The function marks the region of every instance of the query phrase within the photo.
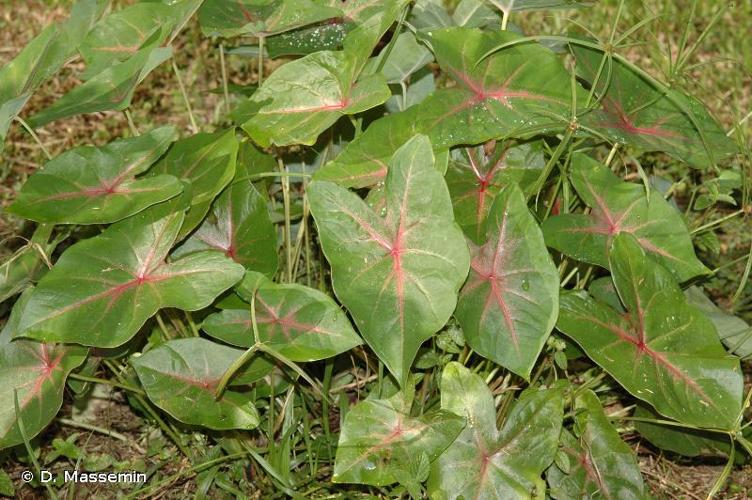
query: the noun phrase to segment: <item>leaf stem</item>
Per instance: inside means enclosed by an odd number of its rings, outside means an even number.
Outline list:
[[[219,47],[220,57],[220,61],[221,73],[223,88],[224,99],[226,111],[228,114],[230,111],[230,103],[228,83],[228,78],[226,65],[224,44],[220,43]]]
[[[183,99],[188,112],[192,130],[193,134],[198,133],[199,128],[195,119],[191,105],[184,85],[178,68],[176,63],[173,59],[172,63],[172,67]]]
[[[39,146],[48,160],[52,160],[52,156],[43,143],[32,127],[24,120],[18,116],[13,117],[32,137]]]
[[[136,387],[126,384],[106,379],[96,377],[92,377],[75,373],[70,373],[69,378],[85,382],[107,385],[144,396],[147,394],[144,391]]]

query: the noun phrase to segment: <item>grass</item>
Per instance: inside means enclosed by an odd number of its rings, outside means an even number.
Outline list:
[[[242,492],[253,498],[283,497],[294,480],[303,497],[382,495],[380,490],[330,485],[330,460],[342,411],[360,397],[363,386],[374,379],[379,368],[368,363],[365,354],[355,350],[351,356],[366,358],[366,364],[352,359],[352,367],[324,364],[315,376],[331,396],[332,404],[302,386],[281,386],[259,400],[274,412],[268,426],[255,433],[219,438],[167,421],[158,422],[133,392],[91,383],[92,398],[67,397],[59,419],[34,441],[42,462],[60,470],[82,463],[86,469],[137,470],[149,473],[148,489],[138,493],[143,496],[166,498],[208,495],[218,498],[232,497]],[[747,34],[752,17],[752,3],[742,2],[734,8],[719,0],[698,2],[693,12],[687,2],[628,2],[618,29],[623,32],[643,21],[647,23],[629,37],[625,55],[654,75],[702,99],[748,154],[730,165],[752,184],[752,165],[748,146],[752,131],[752,42]],[[735,195],[747,213],[732,217],[718,226],[716,240],[701,231],[696,236],[702,245],[701,258],[712,268],[722,267],[705,286],[720,305],[752,321],[752,285],[747,281],[734,301],[751,245],[748,190]],[[193,22],[177,44],[175,63],[197,124],[210,131],[225,111],[219,45],[199,37],[198,26]],[[638,450],[644,475],[657,498],[704,498],[723,468],[723,460],[668,457],[643,442],[626,426],[623,435]],[[139,130],[170,123],[188,135],[193,127],[173,68],[166,64],[153,73],[138,90],[130,111],[133,123]],[[0,0],[0,65],[8,61],[47,23],[63,18],[72,2],[68,0],[27,1]],[[37,132],[52,156],[78,144],[101,144],[131,131],[124,113],[108,112],[56,121]],[[512,14],[511,21],[531,33],[562,33],[581,30],[579,24],[587,25],[593,35],[603,37],[610,32],[619,2],[608,0],[586,10]],[[20,127],[13,127],[0,162],[0,208],[8,205],[28,175],[46,161],[41,147]],[[31,99],[26,114],[42,108],[77,84],[82,64],[76,60]],[[0,261],[9,255],[29,236],[31,228],[19,220],[0,213]],[[255,59],[227,55],[227,73],[232,84],[247,85],[257,81]],[[752,489],[752,467],[736,467],[721,493],[721,498],[747,498]],[[720,203],[708,210],[687,212],[688,223],[696,229],[732,214],[739,208]],[[113,497],[112,486],[93,485],[72,490],[67,487],[56,489],[61,496]],[[656,173],[670,178],[682,172],[681,167],[662,155],[647,158]],[[0,456],[5,471],[14,478],[28,466],[21,455]],[[160,327],[170,333],[181,328],[181,319],[167,311]],[[123,364],[116,361],[88,374],[114,376]],[[693,174],[692,184],[699,185],[716,177],[713,173],[703,176]],[[19,498],[33,498],[38,490],[18,488]],[[126,496],[137,492],[131,486],[118,492]],[[633,160],[620,151],[620,160],[627,164]],[[179,439],[181,452],[169,436]],[[121,384],[130,385],[126,374]],[[117,1],[117,7],[131,2]]]

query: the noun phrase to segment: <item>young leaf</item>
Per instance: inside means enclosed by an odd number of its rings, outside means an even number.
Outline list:
[[[255,293],[255,306],[259,340],[292,361],[299,362],[313,361],[331,357],[360,345],[361,341],[351,326],[345,314],[329,296],[317,290],[296,284],[276,284],[267,279],[261,279],[258,288],[243,296],[249,302]],[[207,317],[202,326],[203,330],[213,337],[233,345],[249,348],[254,344],[250,306],[243,309],[227,309]]]
[[[67,151],[49,162],[40,170],[34,173],[23,186],[15,202],[8,208],[9,212],[40,222],[80,224],[97,224],[114,222],[134,214],[150,206],[178,195],[183,188],[179,180],[169,175],[140,178],[135,177],[142,173],[165,152],[177,135],[173,126],[155,129],[146,134],[112,142],[102,147],[83,146]]]
[[[177,257],[198,251],[210,249],[219,250],[250,271],[258,271],[272,278],[278,267],[277,242],[277,231],[270,218],[266,201],[247,178],[246,167],[238,167],[235,179],[213,203],[211,214],[183,245],[174,251],[173,256]]]
[[[545,165],[542,149],[538,143],[528,143],[506,148],[496,147],[490,154],[486,154],[485,145],[472,148],[462,148],[452,150],[446,176],[447,183],[452,197],[455,219],[465,232],[466,236],[476,244],[482,243],[484,236],[484,222],[495,198],[502,186],[517,182],[525,193],[531,183],[537,179]]]
[[[517,498],[524,499],[542,495],[546,488],[540,474],[552,463],[557,448],[563,416],[562,397],[561,391],[553,389],[525,392],[513,406],[499,432],[496,427],[496,413],[491,392],[480,377],[458,363],[452,361],[444,369],[441,381],[441,408],[466,417],[467,425],[460,435],[432,465],[428,483],[429,497],[434,498],[512,499]]]
[[[171,340],[139,356],[134,356],[130,360],[150,400],[179,421],[216,430],[243,429],[253,429],[259,424],[259,417],[252,397],[248,394],[226,389],[220,400],[215,400],[215,391],[225,371],[243,354],[242,350],[220,345],[201,338],[185,338]]]
[[[652,190],[648,199],[643,185],[623,182],[603,165],[583,154],[574,154],[572,160],[571,181],[581,199],[592,209],[589,214],[566,214],[548,218],[542,225],[547,245],[575,259],[609,268],[607,253],[615,235],[625,233],[634,235],[642,248],[672,272],[680,282],[710,272],[696,257],[688,230],[679,212],[665,200],[659,192]]]
[[[568,122],[572,100],[570,76],[555,53],[537,44],[521,44],[506,49],[478,62],[482,55],[498,45],[515,40],[520,36],[506,31],[488,32],[477,29],[449,28],[433,32],[430,38],[438,63],[458,83],[455,87],[438,91],[420,104],[400,113],[378,120],[345,148],[335,161],[324,167],[316,177],[322,180],[327,179],[351,186],[363,186],[365,181],[377,180],[385,175],[385,166],[394,151],[416,133],[427,134],[438,152],[460,144],[479,144],[489,140],[514,134],[525,135],[524,129],[534,127],[563,129]],[[346,172],[354,178],[347,179]]]
[[[212,36],[219,36],[228,38],[239,36],[252,36],[263,37],[281,33],[342,15],[342,11],[338,8],[326,6],[319,2],[307,0],[204,0],[199,12],[199,21],[205,34]]]
[[[206,307],[220,294],[242,278],[244,269],[223,255],[211,251],[195,253],[173,262],[165,262],[165,258],[174,242],[183,221],[183,212],[163,213],[171,207],[158,205],[111,226],[96,237],[80,241],[65,251],[56,264],[40,281],[23,312],[16,336],[29,337],[48,342],[66,342],[101,347],[117,347],[132,338],[145,322],[161,308],[174,307],[186,310],[196,310]]]
[[[515,183],[500,192],[491,210],[487,225],[487,240],[480,248],[473,245],[470,275],[461,292],[455,316],[462,327],[468,343],[475,351],[527,379],[555,323],[558,311],[559,278],[557,269],[548,253],[539,228],[528,208],[524,196]]]
[[[23,443],[23,439],[17,421],[21,419],[28,439],[34,437],[45,428],[58,412],[62,403],[65,381],[69,373],[85,361],[88,350],[79,346],[67,346],[41,343],[24,340],[11,340],[17,330],[20,313],[31,295],[31,289],[19,298],[4,329],[0,335],[0,416],[0,450]],[[16,415],[15,404],[16,392],[18,399],[20,413]]]
[[[688,304],[676,282],[664,268],[651,261],[634,237],[628,234],[615,236],[609,258],[615,287],[629,314],[623,315],[606,305],[596,302],[585,294],[574,292],[564,293],[560,299],[560,312],[557,328],[575,340],[591,358],[608,372],[634,396],[651,404],[662,414],[687,424],[711,428],[732,429],[741,410],[742,380],[738,359],[727,354],[721,345],[713,325],[704,314]]]
[[[414,461],[424,454],[433,461],[452,443],[465,425],[463,418],[444,410],[432,411],[416,418],[410,416],[410,409],[402,392],[388,399],[365,399],[349,410],[345,418],[338,443],[333,478],[333,482],[356,483],[382,486],[398,482],[396,471],[409,471]]]
[[[50,106],[32,116],[28,121],[32,126],[38,127],[59,119],[85,113],[91,113],[109,110],[124,110],[129,106],[136,86],[144,80],[149,73],[172,55],[172,49],[168,47],[162,47],[157,36],[152,36],[151,40],[126,60],[110,66],[84,83],[76,87]]]
[[[605,69],[596,88],[603,95],[601,108],[585,116],[582,121],[590,127],[601,131],[617,142],[633,145],[645,151],[663,151],[698,168],[704,168],[737,152],[736,144],[726,134],[701,103],[673,89],[666,91],[658,88],[618,60],[612,60],[610,80]],[[577,62],[577,68],[586,80],[593,82],[604,55],[599,51],[590,48],[572,45],[572,50]]]
[[[434,168],[430,142],[425,136],[416,136],[395,154],[386,183],[386,214],[384,218],[375,213],[355,194],[335,184],[318,181],[310,184],[308,194],[324,252],[332,268],[333,287],[341,302],[350,310],[363,337],[400,383],[404,383],[419,346],[445,324],[455,308],[458,291],[467,274],[469,266],[469,253],[460,229],[454,222],[448,191],[441,174]]]
[[[434,60],[430,51],[423,45],[418,43],[414,35],[409,32],[403,32],[397,38],[391,52],[387,55],[384,50],[377,56],[369,60],[364,69],[364,73],[368,74],[376,70],[379,66],[383,64],[381,72],[389,84],[399,84],[405,82],[414,73]],[[382,62],[385,57],[386,61]]]
[[[622,440],[605,415],[597,396],[591,390],[586,390],[576,398],[574,435],[567,431],[562,431],[561,444],[563,450],[569,457],[570,470],[565,472],[553,465],[548,471],[547,479],[551,487],[550,494],[554,499],[566,499],[577,498],[632,499],[639,500],[648,498],[634,452]]]
[[[237,156],[239,145],[234,129],[212,133],[199,133],[176,142],[164,158],[150,169],[149,175],[170,174],[190,184],[191,204],[178,238],[181,239],[199,225],[209,210],[214,199],[235,176]]]
[[[21,110],[33,92],[49,78],[59,71],[64,64],[76,51],[79,45],[106,7],[108,2],[101,0],[79,0],[74,6],[69,19],[59,25],[54,25],[47,28],[29,43],[15,59],[0,69],[0,153],[2,150],[7,132],[11,123]]]

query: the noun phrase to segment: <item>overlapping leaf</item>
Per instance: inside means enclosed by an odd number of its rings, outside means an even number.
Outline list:
[[[380,119],[355,140],[331,163],[323,168],[317,178],[330,180],[350,186],[361,186],[383,177],[388,160],[396,149],[416,133],[428,135],[435,149],[441,151],[460,144],[479,144],[491,139],[517,134],[525,136],[525,130],[543,130],[564,128],[568,122],[572,100],[570,78],[557,55],[538,44],[520,44],[501,51],[479,62],[484,54],[498,45],[515,40],[520,36],[507,32],[486,32],[478,29],[449,28],[433,32],[430,40],[439,64],[457,83],[455,87],[438,91],[421,103],[403,112]]]
[[[129,106],[136,86],[143,81],[150,72],[172,55],[172,48],[161,46],[160,40],[164,37],[159,33],[155,33],[140,49],[127,59],[110,66],[75,88],[47,108],[35,114],[28,121],[33,126],[41,126],[56,120],[79,114],[111,110],[124,110]],[[162,30],[169,30],[166,25]]]
[[[395,471],[410,471],[414,463],[424,454],[430,462],[435,460],[454,440],[465,425],[464,418],[444,410],[428,412],[419,417],[410,417],[410,400],[401,392],[388,399],[368,398],[349,410],[340,433],[332,481],[383,486],[397,482]]]
[[[362,344],[345,314],[329,296],[317,290],[297,284],[277,284],[259,277],[259,285],[245,291],[244,298],[250,302],[255,295],[256,322],[259,340],[292,361],[303,362],[329,358]],[[242,309],[227,309],[209,316],[201,326],[209,335],[230,344],[248,348],[254,344],[251,309],[249,304]]]
[[[484,222],[495,198],[502,186],[517,182],[524,192],[537,179],[545,165],[542,149],[538,143],[527,143],[519,145],[508,146],[494,145],[456,149],[451,152],[446,178],[454,206],[455,219],[465,232],[466,236],[476,243],[481,243],[483,239]]]
[[[678,280],[684,281],[709,271],[696,257],[689,233],[679,212],[667,202],[659,192],[651,190],[649,199],[642,185],[624,182],[595,160],[581,154],[573,155],[571,181],[580,197],[592,210],[586,214],[568,214],[551,217],[544,222],[543,229],[547,245],[576,259],[608,268],[609,264],[607,253],[614,236],[621,233],[629,233],[636,237],[643,249],[671,271]]]
[[[487,224],[487,241],[480,247],[472,246],[471,274],[461,292],[455,315],[463,329],[467,342],[475,351],[524,377],[528,377],[556,321],[558,310],[559,276],[556,268],[548,253],[539,226],[528,209],[524,196],[515,183],[501,190],[491,210]]]
[[[2,151],[6,135],[11,122],[18,115],[32,93],[45,81],[60,70],[67,59],[74,55],[79,45],[102,13],[107,4],[105,0],[80,0],[75,5],[68,20],[61,24],[48,27],[26,46],[15,59],[0,69],[0,152]]]
[[[223,255],[212,251],[195,253],[168,264],[165,259],[178,234],[183,220],[183,213],[164,203],[111,226],[98,236],[78,242],[65,251],[53,268],[44,276],[31,296],[19,321],[17,336],[29,337],[48,342],[66,342],[101,347],[115,347],[128,341],[154,313],[164,307],[175,307],[187,310],[196,310],[207,306],[220,294],[242,278],[244,269]]]
[[[390,0],[378,4],[376,12],[348,35],[343,51],[323,51],[314,53],[280,67],[261,86],[238,116],[245,118],[252,115],[242,126],[256,142],[263,146],[299,144],[312,145],[321,133],[343,116],[367,110],[385,102],[391,95],[383,76],[374,74],[358,77],[375,44],[392,23],[406,2],[405,0]]]
[[[198,226],[209,211],[213,200],[234,177],[239,145],[234,129],[212,133],[199,133],[176,142],[164,158],[150,169],[149,175],[169,174],[178,178],[190,185],[191,205],[181,229],[179,239],[186,235]]]
[[[35,221],[57,223],[96,224],[113,222],[134,214],[150,206],[178,195],[183,189],[181,182],[171,175],[161,175],[154,177],[136,178],[163,154],[175,138],[176,134],[174,127],[162,127],[142,135],[112,142],[102,147],[83,146],[67,151],[46,164],[44,168],[34,173],[23,186],[16,201],[9,207],[8,211]]]
[[[712,321],[721,340],[730,352],[743,359],[748,359],[752,357],[752,327],[740,317],[732,315],[716,306],[711,299],[705,295],[700,287],[694,286],[686,290],[685,293],[688,303],[700,310]]]
[[[649,499],[645,488],[635,454],[622,440],[605,415],[597,396],[589,389],[577,396],[575,404],[575,418],[574,435],[566,430],[562,432],[561,447],[568,459],[569,469],[564,471],[557,466],[552,466],[547,473],[547,479],[551,487],[550,493],[552,498],[559,499],[586,498],[602,498],[612,500]]]
[[[440,173],[434,169],[430,141],[424,136],[417,136],[396,152],[386,182],[386,215],[382,218],[372,210],[355,194],[335,184],[319,181],[311,184],[308,191],[312,213],[316,221],[323,250],[332,268],[333,287],[341,302],[350,310],[363,337],[400,382],[404,382],[419,346],[445,324],[455,308],[458,290],[465,278],[469,267],[469,253],[460,229],[454,222],[448,190]]]
[[[738,359],[726,353],[719,341],[713,325],[700,311],[689,305],[670,273],[650,259],[631,234],[615,236],[609,258],[615,287],[628,312],[624,315],[582,293],[572,292],[561,295],[558,329],[574,339],[593,360],[600,365],[634,396],[651,404],[662,414],[688,424],[704,427],[730,429],[734,427],[741,408],[742,378]]]
[[[562,391],[553,389],[525,392],[511,409],[500,431],[496,428],[496,414],[492,393],[480,377],[458,363],[452,362],[445,366],[441,381],[441,408],[466,417],[467,425],[454,442],[432,465],[428,483],[430,498],[525,499],[541,495],[546,489],[540,474],[552,463],[557,449],[563,416]]]
[[[253,429],[259,424],[259,417],[251,394],[226,389],[219,401],[214,398],[219,383],[226,370],[243,354],[242,350],[220,345],[201,338],[186,338],[169,341],[139,356],[131,357],[131,362],[147,395],[155,404],[181,422],[194,425],[200,425],[214,430]]]
[[[77,346],[67,346],[41,343],[24,340],[11,340],[17,328],[20,314],[30,295],[29,289],[17,302],[8,322],[0,335],[0,450],[23,443],[23,436],[17,423],[21,420],[27,437],[31,439],[42,431],[58,412],[62,403],[66,379],[69,373],[85,361],[88,349]],[[15,401],[17,397],[20,413],[16,413]]]
[[[632,145],[644,151],[663,151],[698,168],[704,168],[736,152],[736,146],[701,103],[673,89],[659,89],[619,61],[612,60],[609,80],[608,71],[604,70],[597,87],[602,95],[602,108],[583,117],[583,123],[606,134],[614,141]],[[586,80],[593,82],[600,66],[603,53],[587,47],[573,46],[572,50],[577,60],[577,67]]]
[[[342,16],[342,11],[334,6],[328,6],[321,2],[305,0],[205,0],[199,11],[199,18],[203,31],[210,36],[234,37],[242,35],[264,37],[281,33],[329,19]]]
[[[202,250],[211,249],[220,251],[249,270],[260,272],[270,277],[276,272],[278,264],[277,245],[277,232],[270,218],[266,201],[256,189],[248,178],[246,168],[238,166],[235,180],[229,185],[213,203],[211,213],[185,243],[174,252],[173,256],[180,256]]]

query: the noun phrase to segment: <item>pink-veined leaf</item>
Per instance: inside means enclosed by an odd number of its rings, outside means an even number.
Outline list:
[[[149,175],[169,174],[178,178],[190,185],[191,205],[187,213],[178,238],[179,241],[199,225],[210,209],[212,201],[234,177],[239,146],[234,128],[213,133],[198,133],[176,142],[162,159],[150,169]]]
[[[483,241],[484,222],[496,196],[503,186],[517,182],[525,193],[530,185],[537,179],[545,165],[541,144],[535,142],[509,146],[491,144],[475,147],[461,148],[452,150],[446,175],[446,179],[452,198],[456,222],[463,228],[468,239],[478,244]]]
[[[566,214],[548,218],[542,225],[546,241],[549,246],[573,258],[607,268],[609,264],[607,253],[614,236],[621,233],[628,233],[636,237],[643,249],[671,271],[680,282],[710,271],[696,258],[689,232],[679,212],[665,200],[659,192],[651,190],[649,199],[642,184],[623,182],[603,165],[583,154],[574,154],[571,163],[571,181],[581,199],[592,209],[588,214]]]
[[[487,240],[481,247],[471,246],[472,257],[470,275],[460,294],[455,316],[462,327],[468,343],[475,351],[527,379],[556,321],[558,310],[559,278],[558,272],[549,254],[537,223],[528,209],[524,196],[515,183],[500,192],[491,210],[487,223]]]
[[[151,401],[178,420],[187,424],[198,425],[216,430],[243,429],[253,429],[259,424],[259,417],[253,398],[249,393],[233,389],[226,389],[219,400],[214,397],[217,387],[224,374],[245,351],[217,344],[201,337],[171,340],[139,356],[133,356],[130,360],[146,393]]]
[[[405,4],[407,0],[389,0],[375,4],[375,12],[347,36],[343,51],[325,51],[317,52],[281,66],[267,79],[246,104],[236,114],[236,119],[242,122],[242,128],[261,146],[301,144],[313,145],[319,134],[331,126],[341,117],[365,111],[385,102],[392,95],[382,74],[361,75],[361,71],[378,40],[394,21]]]
[[[350,311],[362,336],[401,384],[405,382],[409,369],[420,345],[442,327],[455,309],[458,291],[467,274],[469,266],[469,252],[460,228],[454,222],[448,190],[440,173],[435,169],[431,145],[426,136],[417,136],[395,153],[386,181],[386,208],[384,218],[375,212],[357,195],[336,184],[320,181],[311,182],[308,191],[312,213],[317,224],[324,253],[332,268],[333,287],[339,299]]]
[[[175,211],[174,204],[161,204],[153,207],[111,226],[99,235],[76,243],[65,251],[51,270],[42,278],[23,311],[15,336],[34,338],[41,341],[75,343],[99,347],[117,347],[132,338],[148,319],[161,308],[174,307],[186,310],[197,310],[208,306],[217,296],[240,280],[244,273],[244,268],[218,252],[208,251],[192,254],[178,260],[166,262],[166,257],[177,236],[183,220],[183,211]]]
[[[305,0],[204,0],[199,12],[199,21],[205,34],[212,36],[232,37],[241,36],[250,36],[265,37],[281,33],[329,19],[342,16],[342,10],[335,5],[330,7],[321,2]]]
[[[575,422],[572,434],[566,430],[562,431],[560,447],[566,456],[569,467],[566,471],[554,465],[547,471],[547,480],[551,487],[550,494],[552,498],[566,500],[574,498],[617,500],[646,500],[650,498],[647,494],[635,453],[621,438],[605,414],[598,398],[591,390],[586,390],[577,396],[575,403]]]
[[[604,92],[601,108],[583,117],[583,123],[604,133],[616,142],[633,145],[642,150],[665,152],[698,168],[704,168],[737,152],[738,148],[700,102],[673,89],[666,91],[659,89],[619,61],[612,60],[610,79],[608,79],[608,64],[603,71],[597,87],[600,92]],[[577,68],[587,81],[594,81],[603,56],[602,52],[586,47],[572,45],[572,50],[577,62]]]
[[[9,212],[40,222],[82,224],[97,224],[114,222],[134,214],[150,206],[178,195],[183,189],[181,182],[171,175],[160,175],[152,177],[135,177],[148,169],[168,148],[177,135],[174,127],[162,127],[139,136],[118,140],[101,147],[84,146],[67,151],[49,162],[31,176],[23,186],[15,202],[8,208]]]
[[[711,428],[732,429],[741,410],[742,378],[738,358],[728,355],[719,340],[712,322],[701,312],[689,304],[671,274],[648,256],[632,235],[622,234],[615,237],[609,257],[615,288],[628,313],[622,314],[608,305],[597,302],[583,292],[568,292],[561,296],[558,329],[575,340],[591,358],[608,372],[630,393],[654,406],[659,413],[687,424]]]
[[[335,461],[333,482],[368,484],[378,486],[388,485],[398,481],[398,471],[409,472],[416,461],[424,454],[430,462],[435,460],[454,440],[465,425],[463,418],[445,410],[430,411],[419,417],[410,417],[411,394],[398,393],[388,399],[367,398],[351,408],[346,415],[340,434]]]
[[[25,340],[11,340],[17,327],[20,313],[33,290],[29,289],[18,300],[5,327],[0,335],[0,449],[6,448],[23,443],[23,438],[18,425],[19,417],[23,424],[27,437],[31,439],[44,429],[59,411],[62,402],[66,379],[69,373],[84,362],[88,350],[79,346],[69,346],[41,343]],[[16,415],[15,402],[16,393],[20,412]]]
[[[255,309],[259,340],[292,361],[301,362],[313,361],[331,357],[360,345],[361,341],[353,329],[343,310],[327,295],[317,290],[298,284],[277,284],[259,276],[257,286],[251,288],[244,286],[252,277],[250,272],[237,290],[249,303],[255,294]],[[225,309],[206,318],[202,326],[203,330],[213,337],[233,345],[249,348],[254,342],[250,304],[242,309]]]
[[[431,498],[454,499],[528,499],[546,490],[541,474],[552,462],[557,450],[563,415],[563,394],[558,389],[528,390],[514,403],[503,424],[501,430],[497,430],[496,411],[492,394],[482,378],[459,363],[452,362],[445,366],[441,380],[441,408],[466,418],[467,425],[458,437],[432,465],[428,483],[428,493]]]
[[[212,249],[220,251],[250,271],[258,271],[272,278],[278,267],[277,240],[277,231],[271,221],[266,201],[247,177],[247,169],[243,166],[238,166],[235,180],[228,186],[213,203],[210,214],[192,235],[172,253],[175,258],[198,251]]]
[[[428,135],[436,152],[461,144],[479,144],[491,139],[525,134],[525,128],[539,132],[565,128],[569,119],[572,100],[570,78],[558,55],[538,44],[520,44],[506,49],[478,62],[485,53],[497,46],[518,39],[519,35],[504,31],[491,32],[465,28],[448,28],[433,32],[430,38],[437,60],[442,69],[458,83],[455,87],[440,90],[420,103],[404,111],[378,120],[356,139],[350,143],[336,159],[321,169],[315,178],[335,182],[352,187],[362,187],[384,178],[386,166],[395,150],[417,133]]]

